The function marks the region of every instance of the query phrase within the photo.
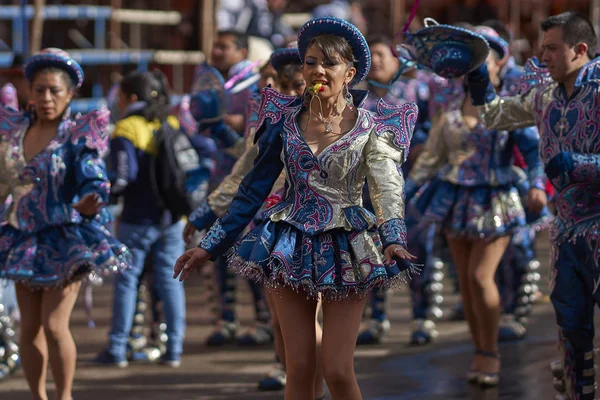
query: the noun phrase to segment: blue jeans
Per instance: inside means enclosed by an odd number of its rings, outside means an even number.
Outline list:
[[[139,279],[144,269],[144,262],[148,254],[152,251],[155,273],[156,285],[163,303],[163,310],[166,321],[168,338],[167,347],[167,354],[171,357],[179,357],[182,351],[186,325],[186,307],[183,283],[173,278],[173,267],[178,257],[184,253],[185,247],[182,237],[185,222],[181,221],[166,228],[156,225],[149,226],[128,224],[120,222],[117,228],[117,238],[130,249],[133,255],[133,267],[115,277],[115,287],[113,304],[112,325],[109,337],[109,351],[116,359],[125,359],[127,343],[132,326],[135,310]]]

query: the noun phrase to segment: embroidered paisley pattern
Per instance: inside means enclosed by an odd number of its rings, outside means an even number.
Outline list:
[[[218,244],[223,239],[226,237],[226,233],[222,227],[219,219],[217,219],[211,228],[206,234],[198,246],[208,251],[214,246]]]

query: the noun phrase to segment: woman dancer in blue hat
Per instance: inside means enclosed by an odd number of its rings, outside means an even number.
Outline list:
[[[286,400],[314,398],[314,384],[316,366],[314,317],[319,293],[323,298],[323,330],[322,363],[327,384],[334,400],[357,400],[362,398],[354,373],[353,355],[366,296],[373,288],[399,285],[414,268],[410,261],[415,257],[406,251],[406,232],[403,202],[403,178],[397,167],[405,160],[417,114],[416,104],[410,103],[397,107],[381,103],[377,114],[360,108],[365,94],[350,91],[348,87],[366,78],[370,64],[370,53],[363,35],[352,24],[333,18],[321,18],[310,21],[301,28],[298,39],[305,81],[313,89],[302,99],[285,97],[269,89],[263,90],[257,134],[259,151],[254,167],[241,184],[237,195],[225,216],[217,220],[197,248],[188,250],[175,265],[175,276],[183,280],[211,258],[229,251],[230,265],[244,275],[262,281],[278,294],[273,296],[283,335],[287,368]],[[233,242],[259,209],[284,167],[286,171],[286,185],[283,200],[267,210],[262,221],[232,248]],[[362,208],[362,190],[366,178],[377,217]],[[376,226],[380,236],[373,234]]]
[[[83,82],[83,72],[78,63],[60,49],[46,49],[26,61],[25,71],[31,87],[30,99],[34,107],[31,113],[23,113],[0,107],[0,204],[11,194],[12,201],[0,226],[0,277],[16,281],[19,307],[27,312],[22,313],[20,342],[23,369],[33,397],[40,400],[47,400],[46,385],[47,362],[51,364],[58,400],[71,400],[76,358],[76,349],[69,327],[70,316],[81,285],[80,280],[91,272],[110,273],[121,271],[130,264],[131,257],[127,248],[113,238],[104,226],[97,221],[99,213],[107,202],[110,188],[102,158],[108,146],[108,137],[105,130],[110,115],[106,109],[73,118],[69,116],[68,106],[76,90]]]
[[[464,90],[460,107],[446,110],[432,128],[424,151],[419,157],[406,183],[407,200],[411,198],[422,185],[426,184],[410,202],[410,208],[415,207],[424,222],[436,222],[442,226],[446,234],[452,257],[458,269],[461,295],[464,305],[464,310],[476,351],[467,378],[471,382],[486,386],[496,386],[499,381],[498,325],[501,311],[498,289],[494,280],[496,270],[510,240],[510,234],[526,223],[524,210],[519,197],[518,183],[524,175],[513,166],[513,145],[517,145],[526,159],[528,167],[527,175],[530,189],[543,191],[545,180],[537,150],[539,137],[535,128],[511,132],[487,130],[481,123],[479,114],[470,101],[465,101]],[[492,79],[498,79],[499,63],[505,53],[504,41],[496,35],[485,36],[492,49],[485,61],[494,74]]]
[[[254,137],[259,116],[260,98],[255,98],[249,105],[244,143],[245,150],[234,166],[231,174],[226,177],[220,185],[195,212],[191,214],[184,235],[186,242],[190,242],[192,234],[197,230],[201,231],[210,227],[218,217],[223,215],[234,199],[239,185],[245,176],[252,170],[258,149],[254,142]],[[259,87],[263,88],[272,85],[284,95],[294,97],[299,96],[304,92],[306,85],[302,72],[302,62],[297,48],[285,48],[276,50],[271,56],[269,63],[262,69]],[[263,379],[259,383],[259,389],[268,391],[284,389],[286,383],[285,358],[285,350],[278,317],[276,312],[271,293],[267,292],[266,298],[269,305],[271,322],[276,353],[278,362],[274,369]],[[281,201],[285,182],[285,174],[282,173],[271,190],[272,195],[267,198],[263,207],[268,208]],[[323,379],[320,364],[317,362],[317,371],[315,381],[315,398],[319,399],[323,397]],[[322,330],[317,320],[315,325],[317,344],[317,355],[321,346]],[[270,81],[265,73],[268,67],[272,68],[276,73],[276,79]],[[256,220],[260,220],[262,214],[259,210]]]

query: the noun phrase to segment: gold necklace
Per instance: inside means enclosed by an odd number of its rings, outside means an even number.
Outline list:
[[[332,133],[333,131],[332,125],[331,125],[334,120],[342,114],[343,113],[340,113],[335,115],[328,121],[321,115],[314,113],[311,109],[311,114],[315,115],[320,121],[324,126],[325,128],[326,133]]]

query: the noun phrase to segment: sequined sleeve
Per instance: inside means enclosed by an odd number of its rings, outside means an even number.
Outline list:
[[[511,131],[535,125],[535,106],[538,94],[547,89],[550,79],[546,69],[540,68],[536,59],[530,59],[527,64],[521,82],[518,96],[498,97],[490,80],[486,65],[482,64],[479,68],[468,75],[469,92],[474,105],[478,106],[482,114],[485,126],[490,129],[505,130]]]
[[[439,169],[447,161],[447,145],[445,142],[443,133],[446,122],[446,118],[443,116],[437,120],[435,124],[431,129],[423,150],[417,159],[410,173],[409,178],[416,186],[420,186],[435,175]]]
[[[108,179],[106,167],[103,157],[108,147],[108,136],[105,129],[108,124],[110,113],[105,108],[88,114],[76,120],[71,138],[76,148],[76,157],[74,163],[74,173],[78,196],[82,198],[89,193],[98,193],[105,204],[108,203],[110,191],[110,183]]]
[[[264,132],[260,136],[258,143],[258,154],[254,161],[254,166],[242,180],[236,195],[222,218],[216,220],[198,246],[208,251],[214,257],[224,254],[256,214],[269,194],[283,168],[283,163],[281,159],[282,141],[280,134],[281,124],[273,125],[267,123],[263,126]]]
[[[490,102],[478,107],[483,117],[483,121],[486,127],[490,129],[503,130],[515,130],[527,127],[535,126],[534,107],[534,98],[537,90],[533,90],[525,96],[501,97],[497,96]]]
[[[75,176],[77,187],[77,192],[80,198],[82,198],[89,193],[98,193],[101,197],[103,202],[107,204],[109,199],[110,189],[110,184],[107,177],[106,165],[97,150],[85,148],[78,156],[75,162]]]
[[[539,136],[537,128],[533,127],[526,128],[511,132],[517,146],[524,159],[530,188],[536,188],[541,190],[545,190],[545,185],[546,179],[539,153]]]
[[[393,145],[393,135],[388,133],[378,136],[373,133],[365,148],[365,161],[368,169],[367,174],[367,182],[370,196],[377,218],[377,222],[384,248],[391,244],[399,244],[406,247],[406,227],[404,221],[404,212],[403,193],[404,181],[401,171],[397,167],[404,161],[404,152]]]
[[[571,153],[573,164],[571,174],[573,183],[596,182],[600,180],[600,155],[596,154],[589,154]]]

